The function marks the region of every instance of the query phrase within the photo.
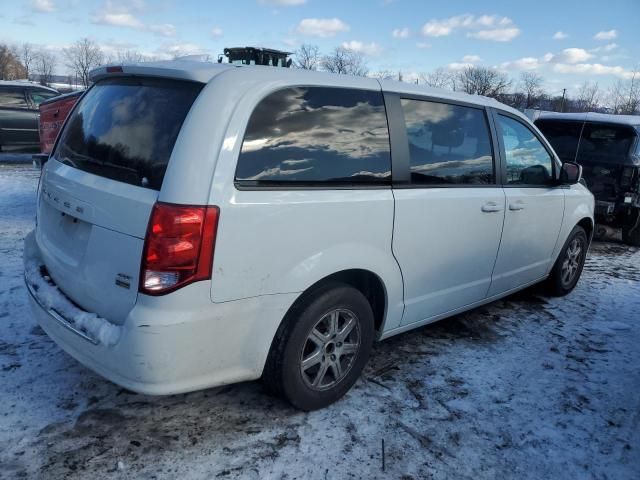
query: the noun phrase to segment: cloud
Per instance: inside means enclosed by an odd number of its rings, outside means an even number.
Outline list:
[[[147,31],[168,37],[172,37],[176,35],[176,27],[173,25],[168,23],[166,24],[160,24],[150,25],[146,27]]]
[[[129,13],[112,13],[104,12],[97,15],[92,18],[92,23],[99,24],[132,28],[137,29],[141,29],[145,26],[135,17]]]
[[[633,73],[620,66],[609,66],[596,63],[586,63],[568,64],[558,63],[553,66],[553,71],[558,73],[573,74],[596,75],[614,75],[623,78],[631,78]]]
[[[480,57],[477,55],[466,55],[462,57],[462,61],[468,63],[476,63],[481,61],[481,57]]]
[[[324,38],[328,37],[332,37],[339,33],[349,31],[350,29],[349,25],[337,18],[308,18],[301,20],[296,29],[297,32],[302,35],[320,37]]]
[[[57,10],[53,0],[31,0],[31,9],[37,12],[44,13],[51,13]]]
[[[367,55],[373,56],[378,55],[382,53],[382,47],[378,44],[374,42],[368,44],[355,40],[350,41],[341,43],[343,48]]]
[[[612,42],[601,47],[594,48],[589,51],[592,52],[597,53],[600,52],[610,52],[618,47],[618,45],[617,44]]]
[[[129,8],[122,5],[116,5],[112,2],[108,1],[104,10],[98,12],[91,17],[91,22],[95,24],[121,27],[134,29],[140,31],[144,31],[167,37],[172,37],[176,35],[176,27],[172,24],[168,23],[160,24],[145,24],[135,16]],[[132,2],[130,7],[134,10],[139,11],[142,9],[142,2]]]
[[[409,37],[410,36],[410,32],[409,28],[405,27],[406,28],[397,28],[392,31],[392,34],[393,38],[400,38],[404,39]]]
[[[297,6],[305,4],[307,0],[258,0],[258,3],[265,5],[276,6]]]
[[[561,40],[565,39],[569,37],[569,35],[561,31],[557,31],[553,36],[553,39],[557,40]]]
[[[616,38],[617,36],[617,31],[614,29],[607,31],[601,31],[595,34],[593,38],[596,40],[611,40]]]
[[[478,16],[466,14],[439,20],[431,20],[424,24],[421,30],[422,35],[434,37],[447,36],[458,30],[464,29],[473,31],[467,34],[468,37],[484,40],[505,42],[511,40],[520,34],[520,29],[514,25],[510,18],[493,15],[484,15]]]
[[[547,54],[545,57],[547,61],[555,63],[567,63],[572,64],[584,62],[589,59],[593,57],[593,55],[584,49],[580,48],[569,48],[562,50],[562,52],[556,55],[551,55]]]
[[[512,61],[501,63],[500,67],[505,70],[514,70],[518,71],[525,70],[535,70],[541,67],[543,65],[538,58],[532,57],[524,57],[519,59]]]
[[[511,27],[509,28],[491,29],[485,30],[481,30],[477,32],[468,33],[467,35],[468,37],[483,40],[503,42],[507,42],[512,40],[520,34],[519,28],[515,27]]]
[[[417,48],[422,49],[426,49],[431,47],[431,44],[424,42],[417,42],[416,45]]]
[[[454,63],[449,63],[447,66],[448,69],[453,70],[462,70],[466,68],[473,67],[473,63],[465,62],[452,62]]]
[[[214,27],[213,29],[212,27],[211,33],[210,31],[212,37],[217,38],[222,37],[223,35],[223,30],[219,27]]]

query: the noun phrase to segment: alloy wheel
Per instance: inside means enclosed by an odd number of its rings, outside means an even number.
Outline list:
[[[305,384],[312,389],[322,391],[333,387],[346,377],[354,362],[360,348],[361,338],[359,320],[354,313],[346,309],[335,309],[322,316],[310,331],[304,345],[300,361],[300,370]]]

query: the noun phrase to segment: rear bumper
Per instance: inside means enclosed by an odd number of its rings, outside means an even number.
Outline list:
[[[297,295],[293,294],[272,295],[216,304],[210,301],[210,282],[198,282],[164,297],[149,297],[141,294],[123,325],[119,339],[114,345],[108,346],[94,340],[43,306],[31,288],[30,303],[36,320],[48,335],[64,350],[77,360],[100,375],[125,388],[139,393],[155,395],[173,394],[260,378],[273,337],[284,314]]]

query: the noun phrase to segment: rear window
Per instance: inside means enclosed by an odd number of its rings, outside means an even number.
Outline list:
[[[552,146],[559,158],[563,161],[575,161],[577,149],[583,122],[579,121],[539,120],[534,122]]]
[[[631,127],[610,125],[593,123],[586,123],[583,132],[578,153],[577,161],[589,163],[600,162],[620,163],[624,161],[636,136],[635,130]]]
[[[268,96],[257,105],[248,123],[236,171],[236,182],[247,186],[288,185],[292,184],[317,186],[321,185],[380,184],[389,183],[391,178],[391,165],[389,139],[385,108],[381,92],[327,87],[295,87],[277,91]]]
[[[54,155],[61,162],[90,173],[137,186],[159,190],[177,137],[186,116],[202,87],[199,83],[162,79],[140,78],[115,78],[98,82],[87,92],[73,112],[64,129]]]

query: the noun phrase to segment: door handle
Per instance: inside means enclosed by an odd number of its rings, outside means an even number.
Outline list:
[[[500,206],[495,202],[488,202],[481,207],[482,212],[488,213],[493,212],[498,212],[502,210],[502,207]]]
[[[525,204],[523,201],[519,200],[518,201],[509,203],[509,210],[513,211],[517,211],[522,210],[525,208]]]

